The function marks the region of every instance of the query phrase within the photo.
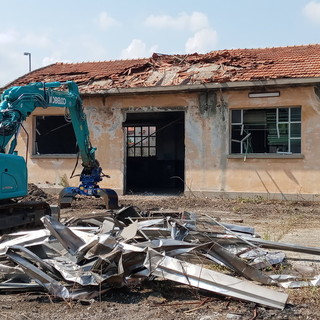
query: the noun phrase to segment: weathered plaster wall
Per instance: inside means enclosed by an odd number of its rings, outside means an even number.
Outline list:
[[[112,179],[106,179],[100,186],[112,188],[121,193],[124,187],[125,156],[123,123],[126,119],[126,112],[144,112],[185,110],[185,173],[186,191],[198,192],[205,194],[232,194],[236,195],[261,194],[272,197],[276,194],[283,198],[293,195],[314,196],[320,194],[319,182],[320,178],[320,101],[313,87],[280,89],[280,97],[249,99],[247,90],[217,92],[198,95],[193,93],[150,95],[139,95],[128,97],[112,96],[103,98],[99,97],[84,98],[85,111],[87,115],[92,144],[98,148],[97,157],[105,173],[110,175]],[[239,158],[235,159],[229,157],[229,108],[263,108],[302,106],[302,152],[303,158]],[[49,158],[50,159],[29,157],[28,162],[30,182],[47,182],[59,184],[63,176],[69,177],[74,167],[75,159]],[[22,133],[20,138],[18,150],[21,155],[26,155],[26,136]],[[46,110],[39,109],[33,114],[62,114],[62,110],[50,108]],[[24,124],[28,132],[32,132],[32,117]],[[77,185],[79,181],[75,177],[69,184]],[[79,164],[78,173],[82,169]],[[34,140],[30,137],[30,142]]]
[[[215,95],[214,102],[209,96],[202,101],[203,106],[199,106],[199,99],[190,105],[186,114],[185,138],[186,144],[186,161],[185,159],[186,170],[185,174],[187,189],[194,191],[220,191],[224,189],[225,181],[226,160],[228,135],[228,112],[226,103],[222,94],[220,92]]]
[[[190,106],[197,104],[197,98],[195,95],[187,94],[173,94],[171,95],[161,95],[155,96],[151,95],[127,97],[107,97],[104,101],[100,100],[101,108],[103,109],[107,108],[113,116],[109,118],[107,133],[107,138],[99,148],[109,150],[109,156],[106,158],[105,163],[108,168],[112,167],[115,171],[113,173],[119,177],[117,189],[123,191],[124,185],[125,159],[125,149],[124,151],[125,142],[123,124],[126,120],[126,114],[130,112],[138,113],[139,112],[153,112],[185,110]],[[95,106],[98,106],[99,101],[96,101]],[[111,142],[109,146],[107,145]]]
[[[310,195],[317,196],[320,192],[319,180],[320,158],[319,140],[320,136],[320,101],[313,88],[295,88],[281,89],[281,97],[253,99],[248,98],[248,91],[237,91],[229,92],[218,95],[217,106],[211,116],[207,113],[200,115],[199,111],[193,109],[193,116],[188,119],[193,119],[195,125],[190,136],[185,141],[192,140],[189,144],[193,146],[193,151],[186,160],[188,171],[186,175],[189,187],[195,192],[223,194],[246,195],[250,193],[266,195],[270,197],[285,198],[291,198]],[[281,156],[274,158],[228,158],[229,148],[229,122],[228,109],[237,108],[264,108],[281,106],[285,107],[296,106],[302,106],[302,152],[303,158],[293,158]],[[198,153],[201,158],[196,158]]]
[[[124,183],[125,153],[124,148],[125,145],[123,123],[126,119],[127,112],[149,112],[156,111],[185,110],[187,106],[198,103],[196,95],[176,94],[171,95],[148,96],[118,97],[94,97],[84,98],[83,101],[90,131],[90,138],[93,146],[97,147],[96,157],[99,161],[104,173],[110,175],[111,179],[104,179],[99,186],[111,188],[120,193],[123,193]],[[29,168],[29,181],[35,183],[41,183],[60,184],[62,178],[69,177],[74,167],[76,161],[75,157],[70,158],[44,157],[32,156],[32,149],[31,145],[33,140],[32,131],[32,116],[26,120],[25,127],[30,136],[29,141],[28,170]],[[32,115],[63,115],[63,109],[55,108],[42,109],[38,108]],[[25,156],[26,152],[26,143],[27,139],[25,134],[22,131],[18,143],[18,149],[19,154]],[[78,178],[73,178],[72,180],[68,179],[70,185],[78,185]],[[79,162],[76,174],[81,172],[81,166]]]
[[[319,178],[320,160],[320,150],[319,146],[320,132],[320,99],[315,95],[314,87],[308,87],[304,88],[296,88],[280,89],[281,93],[280,97],[253,99],[248,98],[247,92],[231,92],[228,98],[230,108],[256,108],[302,106],[302,140],[301,142],[303,159],[280,158],[276,159],[245,159],[228,159],[227,184],[226,191],[237,192],[249,192],[273,194],[273,193],[282,194],[285,198],[287,194],[298,195],[305,195],[312,194],[316,195],[320,193]]]
[[[92,98],[90,99],[84,99],[84,103],[90,134],[90,139],[93,146],[97,148],[96,157],[100,163],[104,173],[110,175],[110,179],[105,179],[100,184],[101,187],[106,187],[122,191],[122,183],[123,179],[121,169],[123,141],[122,128],[123,117],[121,112],[113,112],[109,107],[104,105],[104,101],[100,98]],[[29,117],[25,123],[25,127],[30,136],[29,141],[28,172],[29,170],[29,182],[38,183],[61,184],[62,180],[67,178],[69,185],[76,186],[79,184],[79,177],[69,179],[76,162],[76,157],[71,157],[61,156],[57,157],[51,156],[32,156],[32,141],[34,141],[32,128],[33,116],[40,115],[63,115],[64,110],[59,108],[53,108],[43,109],[39,108]],[[26,136],[22,131],[18,144],[18,150],[19,154],[25,156],[26,152]],[[82,168],[80,159],[75,174],[79,174]]]

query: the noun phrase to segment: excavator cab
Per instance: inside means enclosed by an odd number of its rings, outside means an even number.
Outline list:
[[[27,173],[26,163],[23,157],[17,155],[0,153],[0,200],[20,197],[24,197],[28,194]]]

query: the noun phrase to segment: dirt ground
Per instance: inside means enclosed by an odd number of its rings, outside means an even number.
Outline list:
[[[197,319],[201,320],[220,319],[320,319],[320,289],[315,287],[298,289],[282,289],[276,286],[275,290],[288,292],[289,296],[288,304],[283,311],[259,306],[253,303],[244,302],[216,295],[163,280],[153,280],[140,283],[133,283],[124,288],[111,290],[92,303],[85,303],[55,300],[46,294],[37,292],[0,294],[0,319],[67,319],[124,319],[128,318],[137,320],[154,319],[178,320],[183,319]],[[320,247],[320,203],[316,202],[296,201],[268,201],[258,198],[253,200],[245,199],[226,200],[222,199],[211,199],[196,197],[149,196],[120,196],[120,204],[126,206],[133,205],[144,211],[151,210],[161,210],[186,211],[196,213],[199,219],[213,217],[223,222],[255,227],[256,232],[265,239],[306,246]],[[100,199],[81,198],[74,202],[72,208],[61,210],[61,220],[73,217],[80,217],[88,213],[105,211],[103,204]],[[294,254],[287,252],[287,268],[295,268],[301,272],[320,274],[320,260],[318,256],[302,254]],[[54,203],[57,198],[49,196],[47,200]]]

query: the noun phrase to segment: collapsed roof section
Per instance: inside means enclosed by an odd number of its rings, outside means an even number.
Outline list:
[[[129,60],[122,60],[95,62],[71,63],[57,63],[38,69],[19,78],[7,86],[25,85],[31,82],[49,81],[64,81],[73,80],[79,85],[81,93],[102,93],[112,89],[121,88],[159,87],[216,83],[294,78],[311,78],[320,77],[320,44],[310,45],[281,47],[257,49],[238,49],[213,51],[206,54],[168,55],[155,53],[149,58]]]

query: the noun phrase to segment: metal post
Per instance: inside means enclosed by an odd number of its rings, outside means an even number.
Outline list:
[[[29,72],[31,72],[31,53],[27,52],[23,52],[25,53],[23,54],[29,57]]]

